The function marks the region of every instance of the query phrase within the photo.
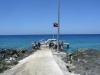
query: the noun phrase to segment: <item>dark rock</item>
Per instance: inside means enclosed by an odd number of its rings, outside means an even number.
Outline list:
[[[6,70],[11,68],[11,66],[18,64],[18,61],[28,56],[33,52],[31,51],[26,50],[28,49],[1,49],[0,47],[0,73],[5,71]]]

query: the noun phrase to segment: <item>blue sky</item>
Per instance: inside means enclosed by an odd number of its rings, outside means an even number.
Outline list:
[[[0,0],[0,35],[10,35],[27,34],[49,34],[56,33],[56,29],[55,27],[54,29],[52,24],[57,21],[57,0]],[[100,32],[100,0],[61,0],[61,33],[64,34],[99,34]]]

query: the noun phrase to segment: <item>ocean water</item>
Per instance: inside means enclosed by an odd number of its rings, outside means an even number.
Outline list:
[[[42,40],[42,39],[46,40],[53,37],[52,35],[0,35],[0,48],[31,48],[31,46],[32,42]],[[100,35],[98,34],[88,34],[84,35],[86,34],[82,35],[83,34],[79,35],[80,34],[76,35],[62,35],[60,36],[60,40],[63,40],[65,42],[70,43],[70,49],[73,50],[77,49],[78,48],[89,48],[100,49]],[[55,37],[56,39],[56,36]]]

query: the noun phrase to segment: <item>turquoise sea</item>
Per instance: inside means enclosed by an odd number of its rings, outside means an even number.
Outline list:
[[[32,42],[42,40],[42,39],[46,40],[53,37],[52,35],[0,35],[0,48],[29,48],[27,49],[31,48],[31,46]],[[60,36],[60,40],[63,40],[65,42],[70,43],[70,49],[73,50],[77,49],[78,48],[91,48],[98,49],[99,51],[100,47],[100,34],[73,34],[75,35],[71,34],[67,34],[69,35],[62,35]],[[56,39],[56,34],[55,37]]]

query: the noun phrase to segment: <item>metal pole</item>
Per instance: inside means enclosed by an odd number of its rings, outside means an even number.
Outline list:
[[[59,41],[60,29],[60,0],[58,0],[58,24],[57,33],[58,31],[57,36],[57,51],[59,51]]]

